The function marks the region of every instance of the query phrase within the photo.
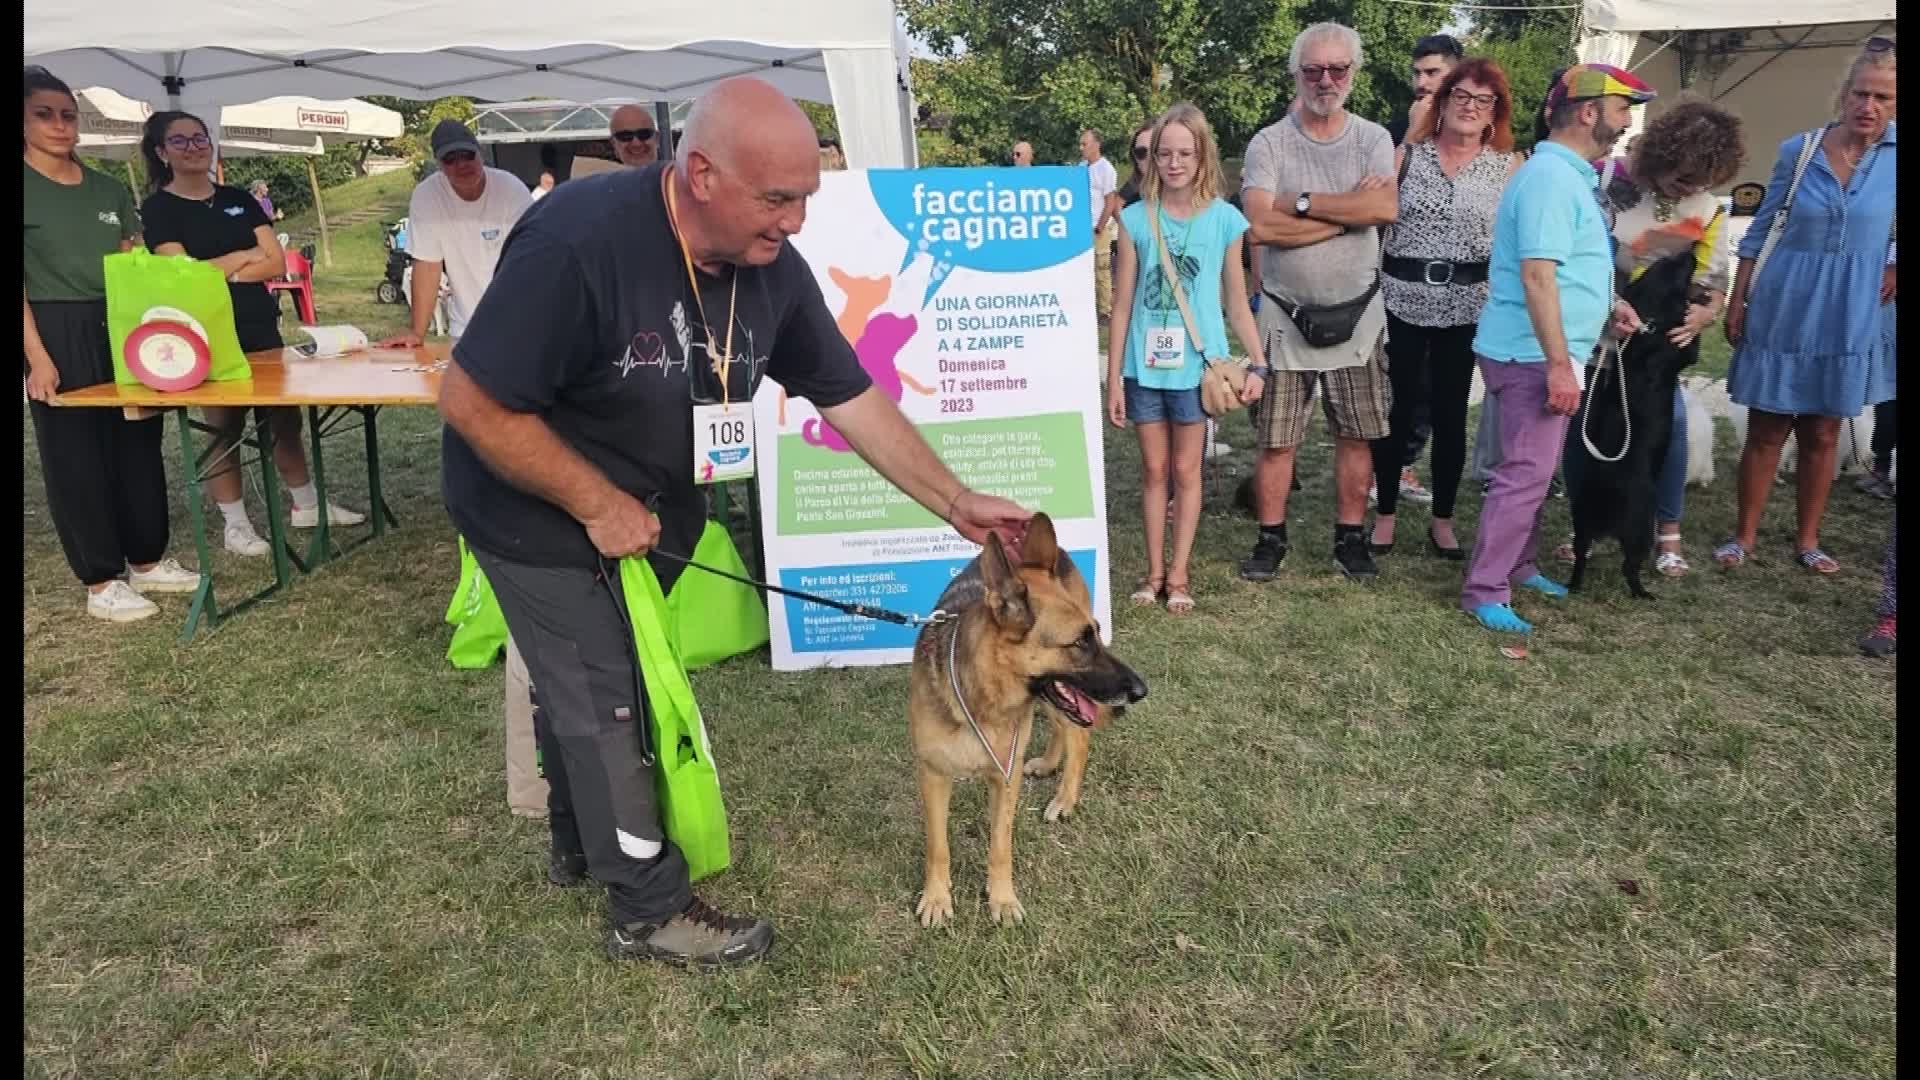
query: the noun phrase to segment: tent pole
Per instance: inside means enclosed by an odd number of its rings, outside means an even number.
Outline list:
[[[139,190],[139,186],[137,182],[132,157],[128,157],[125,162],[125,170],[129,189],[134,193],[136,198],[138,198]]]
[[[664,101],[652,102],[658,136],[658,161],[669,161],[678,148],[672,145],[673,134],[671,128],[671,103]]]
[[[305,162],[310,182],[320,233],[322,265],[329,269],[333,267],[327,221],[316,171],[310,156]]]

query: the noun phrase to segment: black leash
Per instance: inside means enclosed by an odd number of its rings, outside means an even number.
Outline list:
[[[764,593],[770,592],[840,611],[849,615],[911,627],[941,623],[951,617],[946,611],[936,610],[925,617],[862,604],[844,602],[797,590],[788,589],[718,569],[655,547],[649,553],[692,568],[748,585]]]

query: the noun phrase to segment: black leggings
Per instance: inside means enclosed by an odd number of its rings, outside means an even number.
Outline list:
[[[1397,511],[1400,473],[1405,460],[1405,451],[1420,404],[1425,404],[1432,430],[1432,515],[1437,518],[1452,518],[1465,459],[1467,408],[1475,362],[1472,345],[1477,327],[1473,324],[1441,328],[1422,327],[1407,323],[1389,313],[1387,353],[1393,397],[1388,435],[1371,443],[1377,491],[1377,514],[1392,515]]]
[[[1898,414],[1895,399],[1874,405],[1874,428],[1871,440],[1874,472],[1883,477],[1891,470],[1893,453],[1898,444]]]

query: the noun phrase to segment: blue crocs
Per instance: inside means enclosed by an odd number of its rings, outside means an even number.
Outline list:
[[[1471,615],[1486,629],[1495,632],[1524,634],[1532,632],[1533,626],[1518,616],[1510,606],[1502,604],[1484,604],[1474,610]]]
[[[1554,599],[1565,599],[1569,594],[1565,586],[1548,578],[1541,574],[1536,574],[1517,584],[1517,588],[1531,589]]]

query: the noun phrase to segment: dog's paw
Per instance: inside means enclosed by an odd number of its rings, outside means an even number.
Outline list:
[[[1023,766],[1023,774],[1028,777],[1044,777],[1055,773],[1059,766],[1059,762],[1050,762],[1046,756],[1031,758]]]
[[[991,918],[996,925],[1018,925],[1023,921],[1025,912],[1022,903],[1013,892],[1009,891],[1001,897],[989,896],[989,910]]]
[[[953,916],[953,901],[949,887],[929,888],[923,891],[916,907],[916,913],[923,927],[935,927],[945,925]]]
[[[1050,802],[1045,811],[1045,820],[1049,823],[1054,823],[1064,819],[1071,818],[1077,806],[1077,800],[1070,801],[1056,795]]]

